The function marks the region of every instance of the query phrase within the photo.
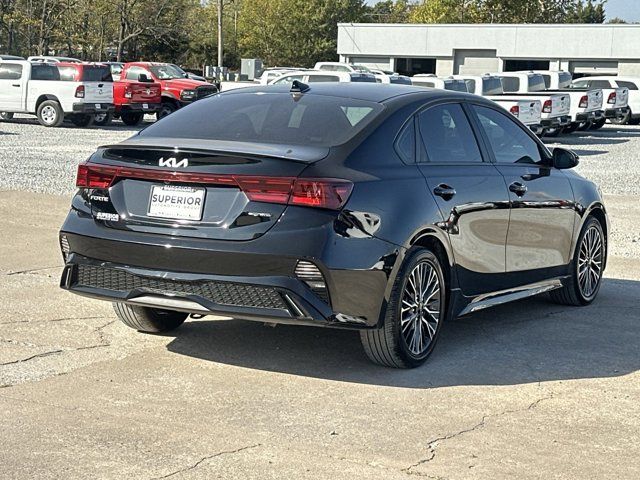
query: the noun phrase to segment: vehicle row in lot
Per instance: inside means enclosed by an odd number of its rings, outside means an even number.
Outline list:
[[[183,106],[218,91],[216,86],[206,82],[192,79],[177,66],[170,64],[143,62],[128,63],[121,66],[117,64],[91,63],[49,57],[45,59],[23,60],[3,59],[0,63],[0,106],[1,118],[5,120],[12,118],[15,113],[35,114],[42,125],[53,127],[61,125],[65,118],[78,126],[107,125],[113,117],[120,118],[127,125],[137,125],[146,113],[153,114],[160,118],[169,114]],[[122,74],[115,82],[111,73],[115,70]]]
[[[549,150],[530,130],[492,100],[460,92],[369,82],[299,82],[237,89],[199,102],[160,121],[120,144],[102,147],[78,168],[77,191],[59,237],[65,263],[60,286],[78,294],[113,302],[118,317],[130,327],[151,333],[176,329],[191,315],[213,314],[272,323],[358,329],[370,360],[390,367],[414,367],[423,363],[433,350],[444,321],[491,306],[545,292],[562,304],[586,305],[595,300],[606,263],[609,225],[599,188],[570,169],[577,164],[577,155],[562,149]],[[225,122],[207,121],[222,116]]]

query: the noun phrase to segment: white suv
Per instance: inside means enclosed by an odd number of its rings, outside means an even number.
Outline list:
[[[324,82],[361,82],[376,83],[376,79],[374,75],[369,73],[333,71],[298,71],[282,75],[271,81],[270,84],[278,85],[281,84],[290,84],[295,80],[305,83]]]

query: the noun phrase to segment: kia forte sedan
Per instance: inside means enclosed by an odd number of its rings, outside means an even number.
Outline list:
[[[113,302],[117,316],[127,325],[142,332],[162,332],[178,328],[188,317],[212,314],[271,323],[358,329],[367,356],[378,364],[400,368],[418,367],[431,355],[444,322],[498,304],[546,292],[554,301],[568,305],[589,305],[597,296],[606,263],[609,225],[599,188],[571,170],[579,162],[576,154],[559,148],[549,151],[524,125],[491,101],[468,94],[398,85],[320,83],[309,86],[296,81],[292,85],[251,87],[218,94],[180,110],[121,143],[100,147],[77,171],[78,190],[59,236],[65,263],[60,286],[74,293]]]

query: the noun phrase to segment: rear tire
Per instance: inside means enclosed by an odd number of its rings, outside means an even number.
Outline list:
[[[61,125],[64,120],[64,113],[59,103],[53,100],[46,100],[39,105],[36,112],[39,123],[46,127],[57,127]]]
[[[597,121],[592,123],[590,127],[591,130],[596,130],[600,129],[605,125],[606,121],[606,119],[601,119]]]
[[[97,126],[108,126],[111,122],[113,117],[111,113],[100,113],[94,115],[93,124]]]
[[[579,123],[577,127],[577,130],[580,131],[585,131],[590,129],[592,124],[592,121],[589,120],[589,121]]]
[[[622,125],[629,124],[631,120],[631,113],[630,111],[625,114],[625,115],[621,117],[617,117],[610,119],[611,124]]]
[[[573,260],[571,264],[571,275],[562,288],[550,291],[551,300],[558,304],[576,306],[584,306],[593,302],[599,291],[606,259],[606,243],[601,224],[596,218],[591,216],[586,221],[579,236]],[[589,276],[589,284],[585,284],[586,276]]]
[[[140,124],[143,119],[144,115],[143,113],[122,113],[121,115],[121,119],[124,124],[128,126],[136,126]]]
[[[544,136],[547,137],[557,137],[559,136],[563,129],[559,127],[553,127],[546,130]]]
[[[640,117],[636,118],[631,118],[628,123],[630,125],[635,126],[640,125]]]
[[[563,129],[563,133],[570,134],[574,132],[578,129],[578,125],[580,124],[572,122]]]
[[[175,329],[182,325],[188,316],[187,313],[155,309],[147,307],[133,306],[118,302],[114,302],[113,305],[115,312],[119,319],[127,326],[136,330],[147,333],[158,333],[170,331]]]
[[[10,112],[0,112],[0,120],[7,121],[12,120],[14,117],[14,113]]]
[[[385,311],[383,324],[380,328],[361,330],[360,335],[365,352],[371,361],[380,365],[397,368],[414,368],[424,364],[434,348],[445,317],[447,293],[442,270],[439,260],[431,251],[421,248],[415,248],[408,253],[394,284],[390,299]]]
[[[94,123],[94,116],[87,114],[73,114],[68,117],[71,122],[77,127],[83,128],[88,127]]]

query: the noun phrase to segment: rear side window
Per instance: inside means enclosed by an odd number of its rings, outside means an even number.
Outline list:
[[[544,74],[542,75],[546,90],[547,88],[548,90],[551,86],[551,76],[547,74]]]
[[[384,108],[381,104],[356,99],[308,94],[295,98],[287,93],[246,93],[238,91],[211,96],[179,110],[161,121],[150,126],[139,134],[143,136],[156,137],[203,139],[292,145],[304,145],[326,147],[343,144],[369,124]],[[224,117],[224,122],[216,121]]]
[[[482,163],[482,157],[474,134],[467,118],[460,104],[446,104],[430,108],[418,115],[418,127],[426,155],[426,161],[437,163]]]
[[[619,87],[627,88],[631,91],[632,90],[638,90],[638,86],[635,83],[627,81],[619,81],[618,79],[617,83]]]
[[[54,65],[50,64],[46,64],[32,64],[31,77],[32,80],[49,80],[56,81],[60,80],[60,76],[58,68]]]
[[[315,82],[339,82],[339,77],[335,75],[309,75],[308,78],[308,82],[312,83]]]
[[[483,95],[498,95],[503,93],[503,85],[500,78],[495,77],[491,78],[483,78],[482,82],[483,86]]]
[[[105,65],[106,66],[84,66],[83,68],[81,81],[86,82],[112,82],[113,80],[110,67]]]
[[[0,63],[0,80],[19,80],[22,76],[22,72],[23,68],[21,64],[4,63]]]
[[[491,148],[498,163],[535,164],[541,162],[542,158],[538,144],[517,124],[507,115],[490,108],[474,105],[473,107],[477,115],[482,128],[488,138]]]
[[[504,92],[515,92],[519,91],[520,81],[518,77],[502,77],[502,84]]]
[[[65,81],[74,81],[76,80],[76,76],[78,72],[76,67],[70,66],[58,66],[58,68],[60,76],[60,80]]]

